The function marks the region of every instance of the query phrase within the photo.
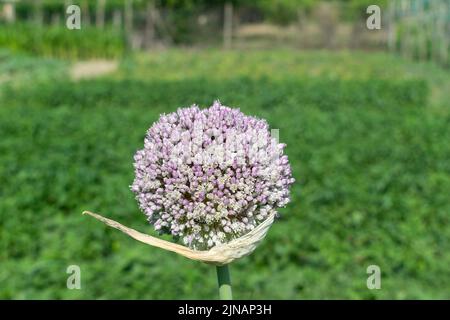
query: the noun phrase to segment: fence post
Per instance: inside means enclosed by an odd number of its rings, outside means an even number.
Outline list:
[[[440,58],[441,47],[442,43],[439,35],[440,15],[440,11],[439,13],[440,8],[439,4],[440,0],[435,0],[430,3],[432,7],[433,20],[432,25],[433,23],[433,48],[434,46],[433,55],[433,60],[438,62]]]
[[[58,13],[53,13],[51,17],[51,25],[56,26],[60,25],[61,23],[61,15]]]
[[[154,47],[155,35],[155,28],[156,12],[154,1],[149,1],[147,5],[146,14],[146,20],[144,36],[144,47],[146,48],[150,48]]]
[[[41,26],[43,23],[43,17],[42,4],[42,0],[35,0],[34,5],[34,9],[33,13],[34,17],[34,21],[37,25]]]
[[[393,0],[388,2],[388,38],[387,40],[388,50],[392,52],[395,50],[397,36],[396,33],[397,32],[395,22],[396,24],[396,4],[397,0]]]
[[[442,64],[446,65],[448,61],[448,39],[446,33],[446,24],[448,17],[449,12],[448,9],[448,4],[442,1],[441,0],[437,8],[439,16],[437,20],[437,35],[440,40],[440,50],[439,59]]]
[[[112,23],[115,28],[120,29],[122,24],[122,14],[120,10],[114,10],[113,14]]]
[[[83,25],[89,26],[90,24],[90,18],[89,5],[88,0],[83,0],[82,5],[81,3],[82,19]]]
[[[133,1],[131,0],[125,0],[124,17],[125,34],[127,45],[132,48],[132,42],[133,22]]]
[[[225,49],[230,49],[232,44],[232,31],[233,11],[233,6],[231,2],[226,2],[224,6],[224,16],[223,37],[223,45]]]
[[[5,18],[6,22],[10,23],[14,23],[16,19],[15,3],[5,3],[3,6],[3,14]]]
[[[297,19],[298,31],[299,35],[298,37],[299,43],[299,47],[301,48],[306,47],[303,35],[303,29],[305,25],[304,19],[305,21],[306,17],[306,16],[303,8],[299,7],[297,10]]]
[[[97,0],[96,15],[96,26],[101,29],[104,27],[105,21],[105,0]]]
[[[410,11],[409,0],[401,0],[401,11],[403,18],[401,39],[401,43],[400,47],[402,56],[406,58],[408,58],[410,54],[410,17],[411,19]]]
[[[426,42],[427,44],[426,32],[425,17],[424,4],[423,0],[419,0],[418,2],[417,11],[417,33],[416,37],[417,41],[417,56],[419,60],[424,60],[426,57]]]

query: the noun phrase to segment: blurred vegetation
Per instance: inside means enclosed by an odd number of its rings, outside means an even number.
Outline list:
[[[157,7],[161,9],[194,9],[201,10],[207,8],[221,8],[226,3],[232,3],[236,8],[248,7],[258,9],[263,13],[279,22],[284,23],[288,20],[294,20],[297,18],[295,14],[297,9],[310,9],[322,2],[332,2],[350,4],[349,9],[357,11],[364,11],[370,5],[376,4],[383,7],[387,5],[387,0],[271,0],[174,0],[132,0],[133,6],[138,10],[145,9],[148,3],[151,2]],[[32,0],[22,0],[16,3],[16,9],[18,18],[31,19],[35,13],[36,7],[36,1]],[[65,3],[64,0],[41,0],[40,6],[45,13],[47,18],[50,18],[52,14],[64,12]],[[124,7],[125,0],[109,0],[105,2],[105,11],[109,16],[116,10],[122,10]],[[97,1],[81,0],[77,0],[70,3],[82,6],[87,7],[88,11],[94,13],[97,7]]]
[[[155,234],[138,208],[129,187],[133,179],[132,156],[142,146],[145,131],[160,115],[197,102],[204,108],[217,98],[224,104],[241,108],[245,113],[266,118],[272,127],[280,129],[280,139],[286,143],[296,182],[292,190],[292,203],[281,211],[282,218],[273,225],[267,237],[253,254],[230,265],[237,299],[383,298],[449,298],[450,270],[450,202],[448,198],[450,187],[450,113],[448,107],[449,74],[430,63],[414,64],[382,53],[342,52],[297,52],[278,50],[240,52],[172,50],[128,56],[114,75],[76,82],[67,78],[69,64],[57,60],[34,58],[3,52],[0,56],[0,182],[0,298],[95,298],[147,299],[216,298],[215,269],[139,243],[81,214],[86,209],[96,211],[144,232]],[[380,265],[382,273],[382,290],[368,290],[366,268],[372,264]],[[80,265],[82,290],[68,290],[66,268],[72,264]]]
[[[233,5],[235,23],[240,20],[245,23],[247,18],[285,26],[295,24],[311,14],[318,5],[325,3],[332,3],[342,6],[339,14],[343,20],[356,22],[360,23],[367,16],[366,9],[371,3],[386,7],[387,0],[232,0],[132,0],[133,22],[134,27],[142,32],[146,24],[147,6],[152,3],[158,17],[154,22],[156,35],[161,38],[170,38],[170,44],[177,44],[190,45],[198,43],[217,44],[222,32],[224,4],[229,3]],[[50,44],[54,44],[59,48],[69,46],[68,50],[73,47],[82,47],[77,54],[81,57],[88,57],[84,49],[86,44],[94,46],[91,56],[95,56],[100,53],[95,49],[102,44],[109,44],[109,49],[105,55],[114,56],[122,51],[123,38],[111,31],[106,32],[91,30],[95,28],[98,1],[79,0],[70,2],[80,6],[82,10],[83,31],[86,26],[92,35],[83,35],[83,37],[92,39],[94,43],[87,43],[80,39],[79,32],[74,35],[65,29],[65,24],[60,22],[65,16],[65,0],[43,0],[39,2],[32,0],[22,0],[16,4],[16,20],[20,22],[35,23],[39,14],[44,26],[53,25],[50,37],[39,41],[44,43],[40,46],[35,45],[30,47],[30,51],[48,54]],[[33,40],[33,37],[42,38],[42,31],[36,30],[31,31],[19,26],[19,30],[9,29],[0,29],[0,34],[10,33],[8,42],[5,34],[0,46],[12,43],[13,48],[19,47],[24,50],[23,40]],[[107,25],[114,24],[114,14],[119,13],[120,25],[125,18],[125,0],[107,0],[102,10]],[[208,17],[205,21],[206,26],[198,22],[201,16]],[[69,53],[53,52],[64,57]],[[110,43],[114,37],[118,38]],[[57,22],[52,20],[57,17]]]
[[[26,53],[51,57],[57,57],[69,59],[84,59],[93,57],[114,58],[121,57],[125,51],[125,39],[122,31],[112,28],[103,29],[98,29],[94,27],[84,27],[82,33],[70,30],[63,26],[57,26],[59,25],[40,27],[30,23],[17,23],[10,25],[0,25],[0,48],[6,48],[13,52]]]
[[[10,88],[19,87],[25,83],[50,82],[60,79],[67,76],[67,71],[68,63],[62,61],[49,58],[37,58],[22,54],[12,54],[10,50],[0,49],[0,88],[4,83]]]

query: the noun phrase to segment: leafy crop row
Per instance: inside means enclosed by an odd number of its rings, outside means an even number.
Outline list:
[[[133,179],[132,156],[142,145],[146,129],[163,113],[194,102],[204,106],[219,97],[224,104],[239,107],[246,113],[266,118],[271,126],[280,130],[280,140],[285,142],[296,182],[292,190],[292,202],[281,213],[281,219],[274,224],[265,240],[252,255],[231,264],[236,298],[308,299],[313,298],[449,298],[448,285],[450,281],[450,203],[448,197],[450,186],[450,113],[427,103],[429,94],[428,83],[420,81],[379,78],[372,81],[355,78],[330,80],[326,77],[308,79],[275,77],[271,80],[236,77],[221,81],[190,78],[157,81],[155,75],[150,82],[129,73],[127,78],[90,80],[74,83],[68,81],[25,83],[19,88],[2,88],[0,109],[0,298],[111,298],[140,299],[215,298],[215,269],[133,241],[116,231],[81,215],[82,210],[91,209],[147,233],[153,232],[138,209],[129,187]],[[82,290],[68,290],[66,269],[71,263],[81,266]],[[380,265],[382,275],[382,290],[368,290],[366,268],[372,264]],[[361,71],[348,62],[346,72],[356,76]],[[173,63],[163,66],[176,75],[179,70]],[[321,65],[340,57],[330,53]],[[361,63],[369,61],[372,56],[358,56]],[[230,53],[214,53],[225,61]],[[265,58],[268,65],[276,52],[271,52]],[[215,68],[201,63],[198,68]],[[187,55],[179,52],[178,61]]]

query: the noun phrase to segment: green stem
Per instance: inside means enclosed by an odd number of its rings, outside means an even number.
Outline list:
[[[217,266],[217,272],[219,291],[219,296],[220,300],[232,300],[232,293],[230,275],[228,267],[228,265],[224,265],[222,266]]]

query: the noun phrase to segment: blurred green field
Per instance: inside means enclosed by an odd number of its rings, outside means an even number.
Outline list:
[[[96,211],[143,232],[155,234],[138,208],[129,187],[133,179],[132,156],[142,146],[145,130],[162,114],[196,102],[205,108],[216,98],[226,105],[240,107],[245,113],[266,118],[272,127],[280,129],[280,140],[286,143],[296,182],[292,190],[292,202],[281,212],[282,218],[273,225],[266,239],[253,254],[231,265],[235,299],[387,299],[450,298],[450,119],[449,100],[450,74],[429,63],[415,64],[381,53],[345,52],[300,52],[276,50],[242,52],[171,50],[125,57],[115,74],[76,82],[68,78],[69,62],[15,55],[3,51],[0,57],[0,298],[29,299],[204,299],[217,297],[215,268],[139,243],[80,213],[84,210]],[[379,264],[382,274],[382,290],[367,290],[366,267]],[[82,290],[68,290],[66,268],[73,263],[81,267]]]
[[[74,60],[99,57],[110,58],[122,56],[126,49],[124,33],[114,28],[110,28],[101,30],[91,27],[84,28],[82,33],[72,31],[60,26],[37,26],[32,23],[20,23],[11,25],[0,24],[0,48],[7,48],[11,51],[17,53],[27,53],[42,56],[57,57]]]

